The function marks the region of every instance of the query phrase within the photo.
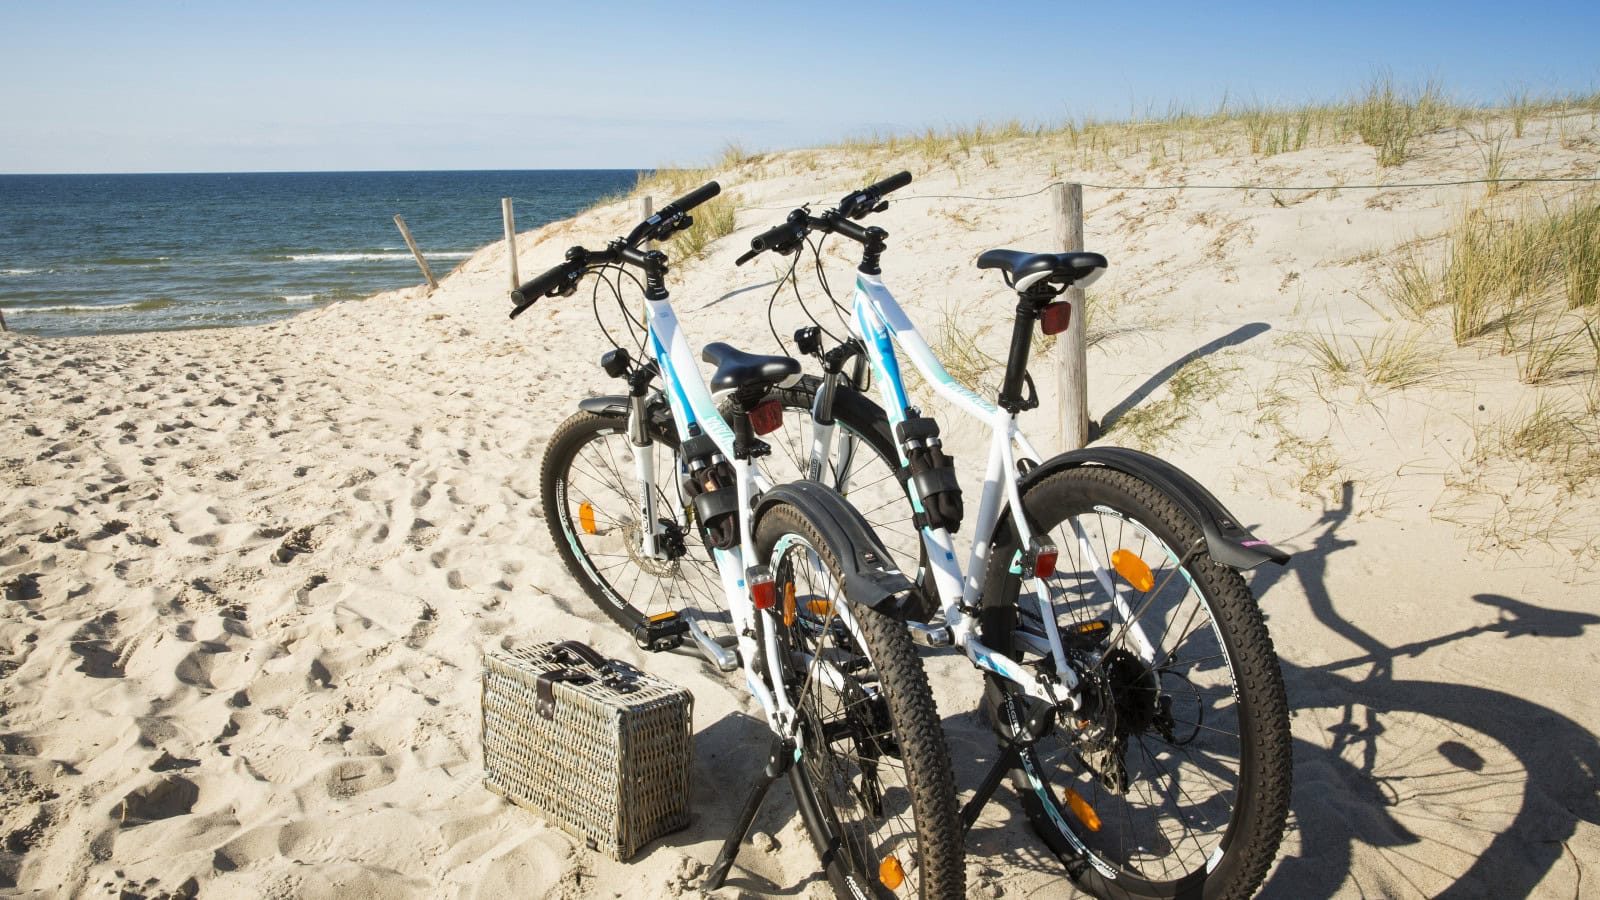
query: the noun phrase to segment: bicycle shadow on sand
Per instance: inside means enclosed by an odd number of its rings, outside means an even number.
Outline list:
[[[1391,648],[1338,613],[1324,582],[1330,557],[1356,544],[1337,533],[1352,512],[1353,486],[1346,482],[1340,504],[1323,513],[1310,546],[1298,552],[1287,568],[1256,570],[1251,587],[1260,600],[1282,579],[1297,579],[1317,621],[1362,649],[1362,655],[1318,666],[1282,665],[1300,736],[1313,725],[1329,738],[1325,744],[1295,737],[1291,828],[1298,832],[1299,854],[1283,856],[1262,891],[1263,898],[1329,897],[1352,882],[1360,894],[1394,895],[1398,891],[1445,898],[1528,896],[1566,855],[1578,866],[1566,843],[1581,821],[1600,825],[1600,744],[1586,728],[1550,708],[1506,692],[1471,685],[1395,679],[1393,661],[1465,639],[1496,633],[1509,640],[1530,636],[1576,638],[1600,623],[1600,616],[1540,607],[1498,594],[1478,593],[1472,600],[1499,609],[1498,621]]]

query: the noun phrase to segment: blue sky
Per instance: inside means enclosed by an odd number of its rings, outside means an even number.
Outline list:
[[[761,3],[324,2],[97,3],[0,0],[0,173],[637,167],[705,161],[729,140],[755,151],[837,140],[847,135],[1017,118],[1032,123],[1085,115],[1116,118],[1178,104],[1209,111],[1225,95],[1236,101],[1289,102],[1343,97],[1382,70],[1407,83],[1435,79],[1457,98],[1483,102],[1523,88],[1539,93],[1600,89],[1600,2],[1496,5],[1473,2],[1288,4],[1145,3]]]

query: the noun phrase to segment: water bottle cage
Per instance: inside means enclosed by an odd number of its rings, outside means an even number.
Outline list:
[[[958,532],[964,513],[961,492],[954,467],[954,459],[942,451],[937,424],[932,418],[913,416],[897,426],[897,433],[906,459],[909,479],[923,508],[917,525],[945,529],[953,533]]]

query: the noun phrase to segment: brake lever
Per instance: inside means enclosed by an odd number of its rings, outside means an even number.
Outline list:
[[[757,250],[750,250],[736,259],[736,266],[741,266],[752,259],[759,255],[763,251]]]

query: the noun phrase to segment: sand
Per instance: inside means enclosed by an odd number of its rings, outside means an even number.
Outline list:
[[[508,323],[505,249],[482,250],[441,283],[335,305],[261,328],[53,340],[0,334],[0,583],[0,892],[19,896],[390,897],[691,897],[758,763],[759,709],[690,651],[644,655],[592,608],[559,563],[542,522],[537,473],[546,440],[583,394],[612,390],[594,362],[606,347],[586,298],[551,301]],[[1450,344],[1447,325],[1419,326],[1444,375],[1401,391],[1320,379],[1294,334],[1319,330],[1370,337],[1396,326],[1378,291],[1383,257],[1400,243],[1435,233],[1484,194],[1482,186],[1307,193],[1087,190],[1087,244],[1110,257],[1089,360],[1091,413],[1106,420],[1164,400],[1178,366],[1199,354],[1220,372],[1183,421],[1156,434],[1157,450],[1208,484],[1259,534],[1298,553],[1290,566],[1250,574],[1282,657],[1294,718],[1296,776],[1290,829],[1263,896],[1575,896],[1600,880],[1600,770],[1594,485],[1530,488],[1513,461],[1473,459],[1481,427],[1532,402],[1507,358]],[[578,638],[690,688],[697,698],[694,824],[619,865],[482,788],[477,728],[480,657],[486,649],[548,638]],[[1025,194],[1060,176],[1107,184],[1443,180],[1482,174],[1469,137],[1452,131],[1430,137],[1419,160],[1381,172],[1359,143],[1263,158],[1213,158],[1076,173],[1046,148],[1018,141],[954,161],[837,150],[776,155],[719,174],[745,207],[734,234],[670,277],[690,338],[771,352],[760,322],[775,263],[732,268],[750,237],[802,200],[828,201],[868,177],[910,167],[919,178],[905,196]],[[884,278],[931,333],[946,311],[998,354],[1011,304],[1002,285],[970,264],[986,248],[1050,249],[1049,196],[1038,194],[997,203],[945,198],[899,202],[877,222],[892,233]],[[1004,790],[968,841],[971,896],[1071,896]],[[782,786],[756,825],[774,840],[745,851],[724,895],[827,895]],[[972,712],[979,683],[965,661],[939,652],[926,659],[965,793],[975,786],[995,748]],[[1546,122],[1509,146],[1510,171],[1595,174],[1600,154],[1589,115],[1554,134]],[[636,206],[624,201],[519,238],[524,276],[554,263],[570,243],[598,243],[630,226]],[[980,436],[945,419],[969,486]],[[1515,510],[1560,515],[1541,541],[1516,528]],[[1036,412],[1025,423],[1041,444],[1053,444],[1053,423]],[[829,253],[836,283],[848,283],[849,258]]]

